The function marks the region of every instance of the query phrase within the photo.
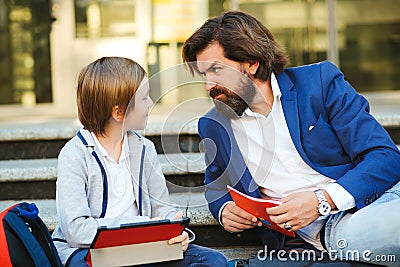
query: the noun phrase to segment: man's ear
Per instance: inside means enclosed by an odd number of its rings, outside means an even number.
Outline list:
[[[257,72],[259,65],[259,61],[254,61],[247,63],[249,64],[248,69],[249,67],[248,73],[252,75],[255,75],[256,71]]]
[[[113,107],[112,111],[112,115],[113,119],[117,121],[118,122],[123,122],[125,113],[121,108],[121,107],[117,105]]]

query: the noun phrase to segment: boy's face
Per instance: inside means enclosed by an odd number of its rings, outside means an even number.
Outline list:
[[[126,130],[141,130],[145,128],[147,123],[149,111],[153,103],[153,102],[149,95],[149,90],[150,90],[148,78],[146,76],[141,83],[134,97],[134,107],[128,109],[125,117],[124,128]]]

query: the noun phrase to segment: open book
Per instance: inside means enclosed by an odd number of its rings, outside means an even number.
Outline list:
[[[274,207],[280,205],[281,203],[280,201],[272,199],[268,199],[256,198],[249,196],[239,191],[228,185],[226,185],[236,205],[251,214],[258,218],[263,224],[265,226],[269,228],[285,234],[294,237],[295,235],[294,231],[289,231],[282,228],[270,220],[269,216],[266,211],[266,208]]]

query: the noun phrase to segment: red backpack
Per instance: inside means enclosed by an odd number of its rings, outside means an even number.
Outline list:
[[[23,202],[13,205],[0,213],[0,267],[16,267],[20,266],[28,267],[32,266],[39,267],[57,267],[62,265],[48,229],[41,219],[38,215],[39,211],[35,204]]]

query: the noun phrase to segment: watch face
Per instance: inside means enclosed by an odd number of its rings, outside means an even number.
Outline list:
[[[331,207],[329,203],[327,202],[321,202],[323,203],[319,204],[318,209],[319,214],[323,216],[328,215],[331,211]]]

